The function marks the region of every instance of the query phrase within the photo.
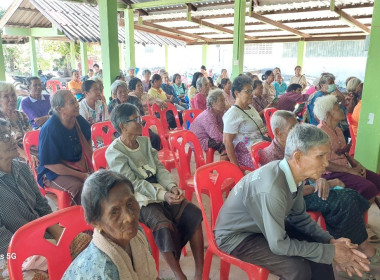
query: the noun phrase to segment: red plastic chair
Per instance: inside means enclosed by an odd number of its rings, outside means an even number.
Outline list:
[[[116,131],[112,125],[111,121],[103,121],[105,122],[100,122],[96,123],[91,126],[91,134],[93,145],[98,149],[97,140],[98,137],[102,139],[104,145],[109,145],[112,143],[114,134]]]
[[[253,163],[255,169],[258,169],[260,166],[260,154],[261,150],[262,150],[270,145],[271,143],[267,141],[261,141],[252,145],[250,149],[250,152]]]
[[[347,121],[349,126],[349,130],[351,139],[351,146],[349,151],[349,155],[352,156],[354,156],[355,152],[356,140],[356,138],[353,132],[352,125],[353,120],[352,119],[352,113],[347,113]]]
[[[203,110],[197,109],[191,109],[183,111],[182,115],[183,119],[183,124],[185,128],[185,129],[189,130],[190,128],[190,126],[193,121],[199,114],[203,112]]]
[[[100,148],[99,148],[94,151],[92,157],[92,162],[94,170],[95,171],[97,171],[101,169],[107,169],[107,162],[105,157],[105,153],[108,147],[109,146],[105,146]]]
[[[198,138],[190,131],[184,130],[182,131],[174,132],[170,134],[169,139],[169,143],[171,148],[174,153],[178,155],[175,159],[176,168],[178,172],[179,178],[179,187],[185,191],[185,196],[187,200],[192,201],[193,191],[194,193],[193,176],[191,170],[190,164],[191,158],[191,149],[193,152],[197,169],[205,164],[205,162],[202,149],[199,142]]]
[[[268,132],[268,134],[271,139],[274,139],[274,135],[272,130],[271,128],[270,121],[272,114],[278,110],[275,108],[267,108],[265,109],[264,110],[264,114],[266,125]]]
[[[307,211],[307,212],[314,221],[318,223],[319,221],[320,227],[324,230],[326,230],[326,224],[324,219],[321,213],[322,212]]]
[[[92,161],[94,169],[95,172],[101,169],[107,169],[107,162],[105,157],[105,153],[108,147],[109,146],[105,146],[98,149],[94,151],[92,157]],[[146,236],[150,245],[153,258],[154,258],[156,265],[157,272],[159,272],[159,251],[155,243],[152,231],[142,223],[139,223],[140,225],[144,230]]]
[[[143,126],[142,133],[143,136],[149,137],[149,128],[152,126],[156,126],[159,137],[160,137],[162,149],[158,151],[158,157],[160,161],[169,172],[171,172],[171,169],[175,168],[175,160],[174,158],[175,156],[171,150],[170,150],[168,141],[165,137],[163,128],[160,120],[153,116],[144,116],[141,118],[145,121],[145,125]]]
[[[196,169],[206,164],[205,163],[203,152],[198,139],[191,131],[184,130],[182,131],[174,132],[170,134],[169,139],[169,143],[172,150],[177,156],[175,158],[175,162],[179,177],[179,187],[185,191],[185,196],[187,200],[192,201],[194,190],[194,178],[193,173],[191,170],[191,155],[193,151]],[[227,182],[226,184],[222,186],[223,190],[228,195],[229,191],[233,186]]]
[[[161,110],[159,106],[157,104],[153,104],[151,109],[149,109],[151,113],[152,117],[153,115],[154,117],[157,112],[159,114],[161,123],[164,129],[164,134],[166,138],[168,138],[171,131],[176,131],[183,130],[183,127],[181,126],[179,117],[178,112],[176,108],[172,103],[166,101],[167,107],[165,110]],[[170,129],[169,126],[167,119],[166,114],[168,111],[172,111],[175,119],[177,128],[173,129]]]
[[[8,258],[8,267],[10,275],[10,279],[23,279],[22,269],[22,265],[26,258],[35,255],[43,256],[47,259],[49,280],[57,280],[61,279],[64,273],[72,261],[70,253],[70,244],[78,234],[84,231],[92,230],[92,227],[85,221],[83,208],[80,206],[73,206],[42,217],[27,224],[18,229],[12,238],[8,250],[10,256],[14,255],[15,258]],[[64,229],[57,245],[55,245],[45,239],[44,236],[47,228],[56,224],[60,224]]]
[[[31,159],[31,148],[33,147],[37,147],[38,149],[39,143],[39,135],[40,131],[38,130],[33,130],[35,131],[30,131],[26,133],[25,133],[23,141],[23,147],[29,162],[29,164],[37,182],[37,177],[36,166],[33,165],[33,161]],[[44,189],[40,188],[42,194],[46,196],[46,192],[50,192],[56,195],[58,203],[58,209],[63,209],[69,207],[71,204],[71,198],[69,194],[67,192],[55,189],[50,187],[44,186]]]
[[[57,90],[65,89],[62,85],[62,83],[60,81],[56,80],[48,80],[46,83],[46,90],[51,89],[54,94]]]
[[[208,247],[205,256],[203,275],[203,280],[208,280],[209,277],[213,254],[217,255],[221,260],[220,279],[224,280],[229,278],[230,264],[236,265],[247,273],[249,280],[263,280],[268,278],[269,272],[267,269],[242,261],[220,250],[217,245],[213,234],[217,217],[222,206],[223,202],[223,191],[221,186],[228,180],[229,182],[233,181],[234,185],[243,177],[243,174],[237,166],[227,161],[221,161],[210,164],[208,164],[197,169],[195,173],[194,180],[195,191],[199,206],[202,212],[204,226],[208,242]],[[202,194],[207,193],[210,198],[210,210],[211,216],[210,223],[206,213],[205,204],[203,203]],[[215,174],[216,171],[217,173],[214,180],[212,180],[210,174]]]
[[[216,150],[212,149],[213,148],[209,148],[205,151],[206,153],[206,164],[212,163],[214,160],[214,154]]]

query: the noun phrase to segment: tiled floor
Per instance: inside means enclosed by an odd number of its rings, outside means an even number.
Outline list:
[[[184,272],[188,279],[192,279],[195,269],[194,262],[191,251],[189,245],[187,245],[187,257],[182,256],[180,262],[182,268]],[[380,211],[376,205],[372,205],[369,212],[369,223],[372,229],[380,236]],[[167,280],[174,279],[173,274],[168,266],[162,258],[160,258],[160,269],[159,278]],[[229,277],[230,280],[243,280],[248,279],[245,273],[237,267],[231,266],[231,269]],[[220,279],[219,274],[219,258],[214,255],[210,275],[210,280],[215,280]],[[372,270],[372,272],[376,277],[377,280],[380,280],[380,264],[379,267]],[[270,275],[269,280],[280,279],[276,276]],[[380,249],[380,243],[374,244],[376,248]],[[347,278],[341,278],[337,276],[336,277],[337,280],[342,280]],[[207,248],[207,241],[205,236],[205,248]],[[193,201],[196,205],[196,199],[194,194]],[[177,176],[175,173],[173,175]]]

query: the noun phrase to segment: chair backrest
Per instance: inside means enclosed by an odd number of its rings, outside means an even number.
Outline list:
[[[250,151],[251,156],[253,163],[255,169],[258,169],[260,166],[260,154],[261,150],[262,150],[270,145],[271,143],[267,141],[263,141],[255,143],[251,146]]]
[[[53,93],[54,93],[58,90],[63,89],[62,83],[60,81],[56,80],[48,80],[46,83],[46,87],[47,89],[51,88]]]
[[[349,154],[352,155],[353,155],[355,151],[356,141],[356,136],[354,134],[352,126],[353,119],[352,118],[352,113],[347,113],[347,121],[349,128],[350,135],[351,139],[351,146]]]
[[[109,145],[111,144],[113,140],[113,136],[116,131],[112,125],[111,121],[102,121],[104,122],[99,122],[92,125],[91,128],[91,135],[94,146],[97,148],[97,139],[98,137],[102,139],[104,145]]]
[[[33,162],[31,159],[31,148],[34,147],[38,148],[39,142],[39,135],[40,131],[38,130],[32,130],[34,131],[29,131],[25,133],[23,140],[23,147],[31,168],[36,179],[37,181],[37,177],[36,166],[33,166]]]
[[[47,259],[49,278],[51,280],[56,280],[61,279],[65,271],[72,262],[70,251],[70,244],[78,234],[84,231],[92,230],[92,227],[85,221],[83,208],[80,206],[73,206],[42,217],[27,224],[18,229],[12,238],[7,252],[16,258],[8,258],[8,267],[10,275],[10,279],[23,279],[22,269],[22,265],[26,258],[35,255],[43,256]],[[45,239],[44,235],[48,227],[59,224],[65,229],[56,246]]]
[[[220,161],[205,165],[197,169],[194,176],[194,187],[199,206],[202,212],[206,232],[208,241],[215,239],[213,233],[217,217],[223,204],[223,199],[222,186],[227,180],[231,184],[236,185],[244,175],[237,166],[227,161]],[[208,194],[210,201],[210,209],[205,209],[205,204],[203,202],[201,194]],[[211,213],[210,225],[206,213]],[[217,176],[209,176],[215,174],[216,171]],[[233,182],[230,182],[232,178]]]
[[[156,104],[154,104],[150,107],[152,107],[151,112],[150,110],[152,116],[155,116],[156,113],[158,113],[160,117],[161,122],[165,132],[169,130],[169,125],[167,121],[166,113],[169,111],[172,111],[176,122],[177,129],[180,129],[181,127],[180,121],[177,109],[176,108],[171,102],[166,102],[167,106],[168,107],[164,110],[160,110],[162,109]]]
[[[193,121],[199,114],[203,112],[203,110],[199,109],[191,109],[183,111],[182,116],[183,120],[183,124],[185,128],[185,129],[189,130],[190,129],[190,125]]]
[[[160,120],[153,116],[143,116],[142,118],[145,122],[142,129],[142,135],[148,137],[149,137],[149,129],[151,126],[155,126],[157,130],[157,132],[160,138],[161,142],[162,148],[167,149],[169,149],[169,145],[167,140],[165,137],[165,135],[163,127]]]
[[[105,157],[105,153],[108,147],[109,146],[105,146],[95,150],[92,155],[92,161],[93,167],[95,172],[101,169],[107,169],[107,162]]]
[[[274,135],[272,129],[271,130],[270,120],[274,112],[278,111],[277,110],[276,108],[268,108],[264,109],[264,116],[269,137],[272,139],[274,139]]]
[[[202,148],[198,139],[195,134],[190,131],[182,130],[183,131],[172,132],[169,136],[169,144],[172,152],[179,156],[175,156],[175,162],[176,168],[178,172],[180,181],[180,185],[185,184],[184,180],[191,178],[192,175],[190,163],[191,159],[191,152],[194,152],[194,157],[197,168],[204,165],[205,161]]]

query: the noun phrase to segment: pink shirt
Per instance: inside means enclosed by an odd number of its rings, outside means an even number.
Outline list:
[[[197,109],[206,110],[207,108],[206,102],[206,98],[201,92],[197,93],[191,101],[191,108],[193,109]]]
[[[326,123],[322,121],[317,127],[321,129],[328,134],[330,141],[330,156],[329,161],[339,165],[350,167],[348,160],[344,154],[338,155],[336,152],[346,147],[346,143],[342,130],[338,127],[335,128],[335,130],[332,130]]]
[[[272,161],[278,160],[282,160],[284,157],[284,148],[277,142],[276,137],[267,148],[262,149],[259,155],[260,156],[259,163],[262,166]]]

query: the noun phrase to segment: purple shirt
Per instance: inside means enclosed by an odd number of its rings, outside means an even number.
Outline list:
[[[305,94],[301,94],[294,91],[290,91],[280,96],[279,100],[277,104],[277,109],[280,110],[294,111],[295,107],[295,105],[299,102],[305,102],[308,100],[309,96],[310,95]]]
[[[42,100],[37,100],[33,98],[30,96],[24,98],[21,102],[21,110],[27,115],[33,129],[36,129],[40,127],[34,122],[35,118],[44,116],[48,115],[49,111],[51,107],[50,102],[50,96],[46,94],[42,94],[41,99]]]
[[[193,109],[197,109],[206,110],[207,108],[206,102],[206,98],[201,92],[197,93],[191,101],[191,108]]]
[[[278,160],[282,160],[284,157],[284,148],[277,142],[276,138],[275,138],[268,147],[264,148],[260,153],[260,157],[259,164],[262,166],[272,161]]]
[[[208,150],[208,141],[210,138],[215,140],[218,143],[222,142],[223,138],[223,114],[215,115],[211,108],[207,108],[207,109],[203,111],[200,115],[196,117],[190,126],[190,130],[196,135],[200,142],[201,146],[203,150]]]

